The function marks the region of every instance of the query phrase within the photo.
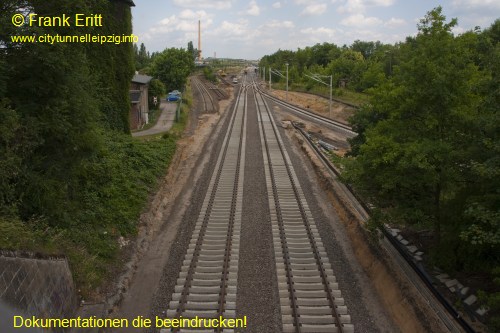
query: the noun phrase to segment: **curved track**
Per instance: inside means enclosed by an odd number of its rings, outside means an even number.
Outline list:
[[[216,95],[218,100],[226,99],[229,97],[225,91],[219,88],[214,84],[211,82],[206,82],[206,84],[209,90],[213,91]]]
[[[304,109],[284,101],[271,95],[260,88],[257,88],[258,91],[269,100],[275,103],[284,107],[289,111],[298,115],[309,119],[318,124],[322,125],[335,131],[340,132],[348,138],[356,137],[357,133],[353,131],[351,127],[347,125],[330,119],[316,114],[306,109]]]
[[[200,99],[203,105],[203,112],[207,113],[216,112],[218,109],[218,103],[215,101],[210,92],[204,84],[199,78],[193,77],[192,81],[193,85],[196,89],[201,97]]]

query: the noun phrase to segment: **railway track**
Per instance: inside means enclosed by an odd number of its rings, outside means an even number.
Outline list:
[[[198,78],[194,77],[192,80],[193,86],[196,88],[200,95],[203,106],[203,112],[209,113],[218,111],[218,103],[215,101],[210,92],[202,82]]]
[[[217,96],[218,101],[219,100],[226,99],[229,97],[226,92],[219,88],[214,84],[211,82],[207,82],[206,85],[207,85],[209,90],[213,91]]]
[[[268,106],[261,94],[254,84],[255,98],[260,128],[269,204],[271,211],[271,220],[282,318],[283,332],[355,332],[348,314],[330,263],[324,248],[314,220],[308,206],[294,170]]]
[[[238,274],[238,263],[240,236],[245,157],[246,133],[246,115],[247,109],[245,88],[241,88],[234,107],[229,128],[224,139],[223,143],[209,187],[178,277],[176,286],[166,314],[168,318],[236,318],[236,293]],[[185,332],[181,329],[171,332]],[[225,329],[224,332],[234,332]]]
[[[244,82],[237,96],[227,131],[189,244],[166,313],[167,318],[188,320],[197,318],[216,319],[237,319],[237,291],[242,211],[248,104],[247,99],[253,97],[255,101],[263,154],[276,268],[282,328],[281,332],[288,333],[355,332],[316,225],[269,108],[263,96],[256,90],[255,85]],[[160,333],[173,332],[235,332],[232,328],[198,328],[194,330],[184,328],[162,329]]]
[[[289,111],[296,114],[301,116],[306,117],[319,124],[327,127],[339,132],[343,133],[347,138],[351,138],[356,137],[357,133],[353,131],[351,127],[347,125],[342,123],[319,115],[307,110],[286,102],[280,99],[273,96],[261,89],[262,88],[257,87],[258,91],[263,95],[269,100],[277,104],[285,107]]]

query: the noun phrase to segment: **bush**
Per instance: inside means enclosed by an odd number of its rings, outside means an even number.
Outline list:
[[[75,175],[76,178],[68,181],[80,184],[78,190],[68,202],[59,209],[61,213],[56,216],[34,217],[26,222],[16,218],[0,217],[0,249],[26,250],[49,254],[67,254],[77,284],[85,294],[99,285],[117,263],[118,244],[117,239],[121,236],[129,236],[136,233],[138,219],[146,203],[148,197],[156,187],[158,178],[165,173],[176,149],[175,137],[157,138],[146,141],[135,140],[128,135],[112,131],[103,133],[104,147],[97,156],[81,164]],[[64,223],[56,219],[61,217],[65,218]]]

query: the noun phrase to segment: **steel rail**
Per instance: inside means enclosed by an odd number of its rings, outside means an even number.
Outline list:
[[[277,200],[278,196],[275,177],[274,173],[272,171],[272,165],[271,158],[269,150],[268,142],[265,131],[261,130],[262,137],[262,141],[265,146],[265,151],[267,156],[266,160],[269,166],[269,175],[271,179],[272,188],[273,194],[280,232],[281,243],[283,254],[284,252],[283,258],[285,262],[286,274],[288,285],[288,290],[290,294],[290,298],[292,305],[292,313],[294,320],[294,326],[296,327],[297,333],[301,333],[301,327],[299,319],[298,308],[297,303],[296,305],[297,297],[295,294],[295,290],[293,287],[293,275],[290,260],[288,248],[288,244],[286,241],[286,237],[283,224],[283,220],[281,208]],[[254,95],[257,108],[259,108],[257,102],[256,95]]]
[[[335,309],[334,297],[333,296],[330,289],[329,284],[326,278],[325,269],[318,253],[318,249],[310,228],[310,223],[304,211],[304,208],[301,202],[299,194],[288,164],[285,165],[297,201],[298,207],[302,217],[307,233],[310,242],[313,249],[313,253],[316,263],[319,267],[320,276],[327,294],[330,307],[331,307],[336,323],[340,333],[343,333],[342,325],[338,314]],[[272,162],[269,162],[272,181],[275,185],[275,181],[273,173]],[[280,228],[284,230],[283,219],[279,214],[278,220],[280,224]],[[266,144],[266,150],[269,158],[271,158],[267,144],[266,135],[264,131],[264,137]],[[279,148],[284,159],[285,159],[284,148],[280,143]],[[272,122],[274,135],[278,137],[276,126]],[[284,244],[286,241],[286,237],[283,230],[282,233],[282,240]],[[272,116],[266,104],[264,104],[266,111],[271,118]],[[300,324],[297,327],[297,332],[301,333]],[[293,281],[290,281],[291,288],[293,291]],[[277,201],[277,210],[281,210]],[[289,259],[287,262],[287,266],[291,266]],[[275,191],[275,198],[278,198],[276,190]],[[286,256],[288,256],[288,249],[286,249]],[[294,316],[298,317],[298,313],[294,313]],[[277,187],[273,184],[274,190]],[[297,317],[295,321],[299,321]],[[291,270],[291,267],[287,268]]]
[[[207,82],[208,88],[209,90],[214,91],[217,96],[218,100],[226,99],[228,97],[225,91],[222,90],[213,83],[211,82]]]
[[[211,94],[202,81],[197,78],[194,78],[195,85],[200,93],[202,97],[204,105],[204,111],[206,112],[215,111],[217,110],[217,106],[213,99],[212,95]],[[210,110],[209,105],[210,103],[212,107]],[[209,102],[207,102],[207,95],[208,97]]]
[[[356,136],[357,134],[350,126],[323,116],[314,113],[306,109],[301,108],[295,105],[291,104],[271,95],[263,90],[259,87],[255,88],[263,95],[268,99],[273,101],[275,103],[285,107],[291,111],[298,114],[311,118],[315,121],[333,127],[347,135],[350,138]]]
[[[167,311],[167,316],[171,318],[181,318],[190,304],[190,316],[209,317],[214,315],[214,309],[219,317],[229,313],[230,318],[235,316],[236,288],[240,230],[246,136],[246,90],[244,86],[239,92],[222,146],[196,226],[180,273],[172,300]],[[234,303],[231,310],[226,309],[227,302],[226,298],[229,288],[229,277],[234,288],[234,292],[229,302]],[[206,266],[198,264],[203,251],[204,261],[210,262]],[[216,289],[218,291],[217,309],[213,307]],[[220,276],[218,286],[214,286],[216,276]],[[229,208],[227,202],[228,194],[231,194]],[[230,213],[226,216],[222,211],[227,211],[228,207]],[[220,236],[221,230],[226,230],[224,236]],[[193,281],[197,283],[192,294]],[[217,259],[223,250],[222,260]],[[230,265],[234,264],[235,268],[230,271]],[[179,327],[172,332],[182,331]],[[198,281],[194,280],[196,273],[198,277]],[[212,219],[212,212],[217,216]],[[226,217],[221,221],[222,214]],[[217,264],[222,261],[220,268]],[[213,225],[209,233],[211,222]],[[218,332],[222,331],[217,327]],[[235,239],[237,244],[235,249]]]
[[[314,259],[330,309],[330,314],[333,316],[336,328],[338,332],[344,332],[341,316],[337,313],[335,300],[327,277],[326,272],[315,237],[312,230],[310,221],[299,192],[297,181],[295,176],[287,154],[280,137],[268,106],[261,94],[257,90],[254,84],[255,100],[258,109],[259,121],[262,125],[263,123],[261,112],[268,115],[271,126],[272,133],[268,133],[275,137],[277,141],[272,145],[278,147],[281,158],[276,162],[281,165],[283,160],[284,166],[295,197],[295,201],[298,207],[303,225],[306,228],[307,240],[310,245]],[[271,180],[271,184],[274,200],[274,204],[276,211],[280,237],[281,241],[282,255],[285,265],[287,282],[289,291],[295,330],[297,332],[302,332],[302,322],[300,316],[300,306],[296,303],[299,299],[295,292],[293,273],[292,266],[294,265],[291,261],[287,238],[285,230],[285,224],[281,209],[275,173],[272,160],[278,157],[271,157],[271,152],[269,140],[263,124],[261,130],[263,148],[265,148],[264,158],[267,165],[266,170],[266,174]],[[311,333],[310,329],[332,329],[330,328],[313,328],[309,327],[305,330]],[[348,325],[350,331],[353,325]],[[319,238],[319,233],[315,236]]]

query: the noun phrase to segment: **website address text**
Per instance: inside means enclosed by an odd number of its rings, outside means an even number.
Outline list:
[[[11,36],[11,42],[16,43],[46,43],[52,45],[56,43],[96,43],[103,44],[110,43],[114,44],[131,43],[136,43],[139,41],[139,37],[133,34],[129,35],[94,35],[90,34],[76,35],[72,35],[66,36],[57,34],[57,35],[46,34],[37,36],[33,35],[29,36],[23,35],[19,35]]]

